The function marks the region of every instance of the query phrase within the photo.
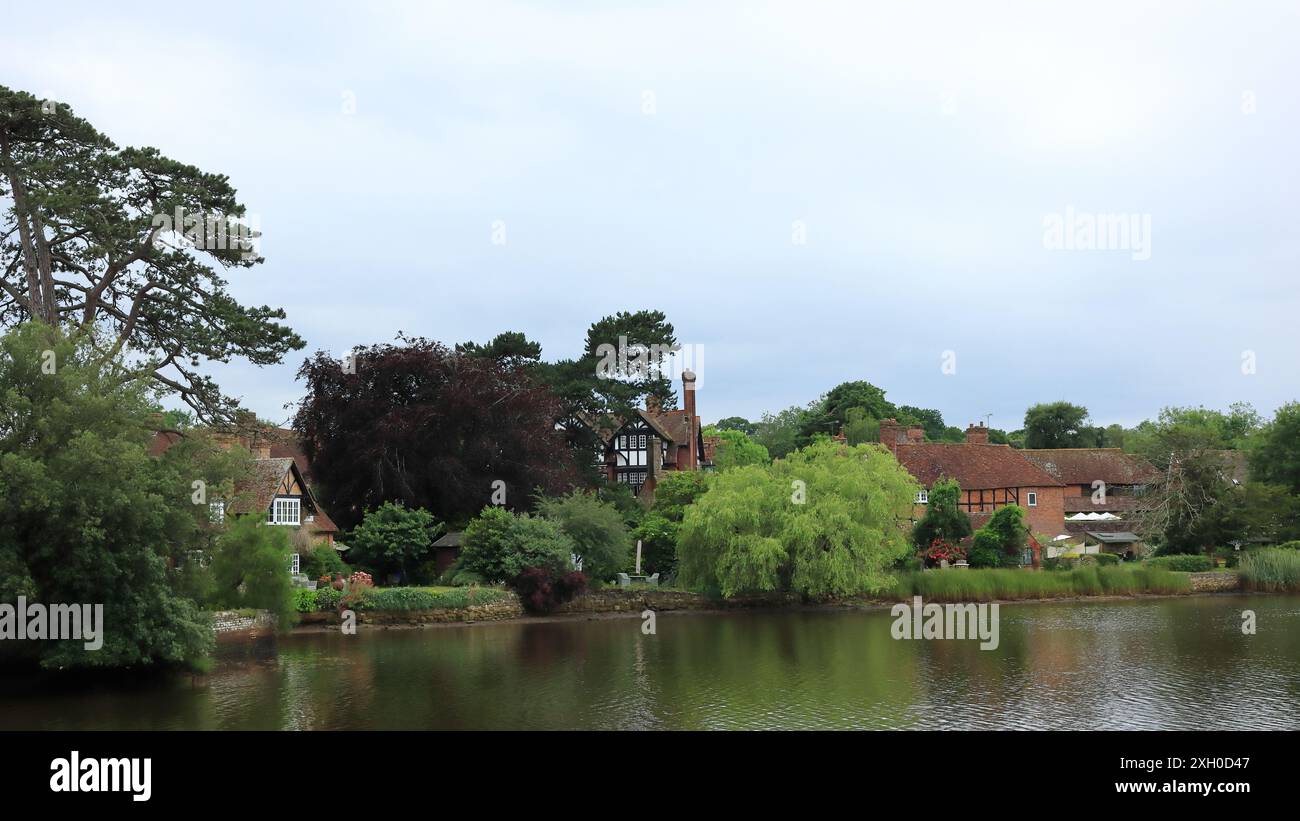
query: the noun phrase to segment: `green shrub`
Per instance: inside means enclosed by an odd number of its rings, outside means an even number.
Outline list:
[[[315,598],[316,610],[323,612],[336,611],[345,594],[342,591],[336,590],[331,587],[320,587],[315,592]]]
[[[315,612],[317,610],[316,595],[318,591],[312,590],[305,588],[295,588],[293,592],[294,604],[294,609],[296,612],[303,613]]]
[[[459,588],[448,591],[408,587],[400,588],[378,588],[368,591],[361,598],[360,609],[372,611],[406,611],[440,609],[457,609],[500,601],[510,594],[495,588]]]
[[[1252,590],[1275,591],[1300,591],[1300,553],[1290,549],[1266,548],[1246,552],[1241,558],[1239,565],[1239,571],[1245,587]]]
[[[999,566],[1002,553],[1002,543],[998,534],[986,529],[982,528],[975,533],[969,555],[968,562],[972,568],[993,568]]]
[[[532,567],[548,567],[557,570],[571,570],[571,557],[575,550],[575,543],[556,522],[547,519],[513,514],[503,508],[488,506],[466,528],[459,562],[461,569],[472,572],[487,581],[502,582],[517,577],[524,569]]]
[[[323,576],[338,574],[346,577],[352,570],[345,564],[338,551],[328,544],[315,544],[310,551],[301,554],[300,559],[301,572],[312,580],[316,580]]]
[[[1295,550],[1300,550],[1300,540],[1293,540],[1276,545],[1276,548],[1280,549]]]
[[[1099,565],[1106,566],[1116,565],[1120,563],[1120,558],[1117,554],[1101,552],[1096,554],[1092,554],[1092,558],[1094,558]]]
[[[1214,566],[1213,562],[1208,556],[1192,554],[1175,554],[1147,559],[1145,564],[1153,568],[1182,572],[1202,572],[1212,570]]]

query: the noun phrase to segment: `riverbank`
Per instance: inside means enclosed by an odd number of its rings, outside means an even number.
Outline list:
[[[1244,589],[1239,574],[1229,571],[1182,573],[1135,568],[1131,571],[1074,576],[1081,571],[1030,573],[1015,570],[999,571],[952,570],[900,575],[894,590],[875,596],[858,596],[809,602],[794,594],[777,593],[721,599],[694,592],[664,588],[605,588],[588,592],[545,616],[529,615],[512,593],[479,605],[416,610],[361,610],[356,613],[358,626],[393,628],[469,625],[477,623],[523,620],[537,621],[640,616],[646,609],[658,613],[679,611],[722,612],[749,609],[886,609],[917,594],[936,602],[1059,602],[1129,598],[1152,598],[1252,592]],[[341,620],[338,612],[301,613],[297,631],[336,629]]]

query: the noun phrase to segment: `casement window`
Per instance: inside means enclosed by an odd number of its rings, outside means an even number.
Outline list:
[[[1027,493],[1027,507],[1037,507],[1037,496],[1036,492],[1031,491]]]
[[[225,512],[225,506],[224,501],[219,500],[209,503],[209,518],[211,523],[216,524],[220,524],[224,522]]]
[[[301,499],[293,497],[275,498],[268,514],[268,523],[274,525],[301,525]]]
[[[300,553],[293,553],[290,557],[290,561],[289,572],[292,574],[300,574]]]
[[[918,492],[915,502],[918,504],[928,504],[928,490],[923,489]]]

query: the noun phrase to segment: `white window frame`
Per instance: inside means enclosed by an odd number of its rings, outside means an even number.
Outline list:
[[[300,554],[295,552],[291,554],[290,561],[290,566],[289,570],[291,574],[299,574],[301,566],[300,558]]]
[[[1033,491],[1029,491],[1027,494],[1027,507],[1036,507],[1038,504],[1037,493]]]
[[[928,492],[925,488],[918,491],[916,499],[916,503],[924,505],[928,504]]]
[[[268,513],[268,524],[280,526],[299,526],[301,522],[301,497],[278,497],[273,499],[271,507]]]
[[[209,503],[209,521],[213,524],[220,524],[224,523],[225,517],[225,504],[223,500],[219,500]]]

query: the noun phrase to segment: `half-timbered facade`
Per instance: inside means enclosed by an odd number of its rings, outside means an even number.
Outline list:
[[[603,444],[603,465],[609,480],[629,487],[635,495],[648,502],[652,500],[656,478],[667,472],[712,469],[712,448],[703,435],[700,417],[696,414],[695,375],[687,370],[683,375],[683,409],[664,410],[652,401],[645,410],[640,409],[629,419],[619,420],[615,429],[602,432],[600,437]]]

